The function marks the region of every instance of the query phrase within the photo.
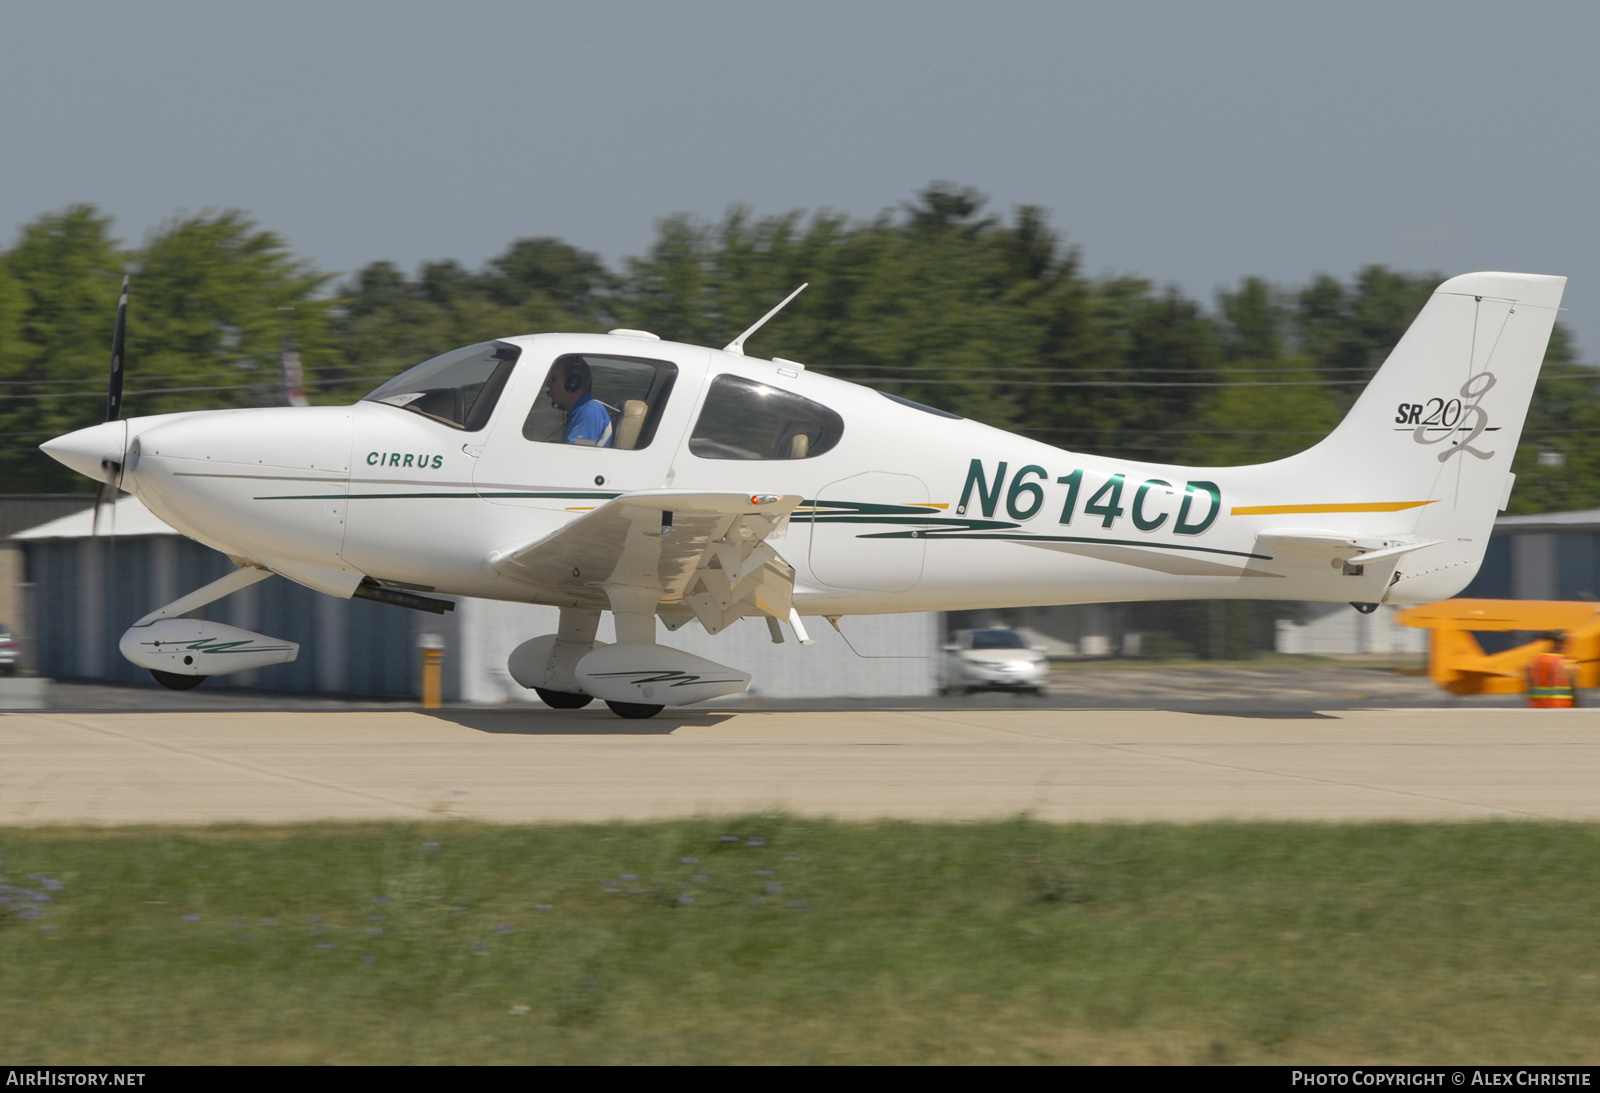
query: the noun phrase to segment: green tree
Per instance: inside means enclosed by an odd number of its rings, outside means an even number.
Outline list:
[[[130,295],[124,413],[134,415],[219,406],[277,402],[279,336],[288,327],[296,332],[303,357],[312,370],[330,354],[325,321],[328,304],[316,297],[326,278],[290,256],[281,239],[236,211],[213,212],[169,222],[134,253],[120,248],[110,235],[110,221],[90,205],[76,205],[30,222],[0,265],[0,423],[7,443],[0,447],[0,470],[12,490],[86,490],[89,483],[36,451],[41,441],[104,419],[107,373],[119,282],[125,269],[135,269]]]
[[[1327,275],[1318,275],[1299,295],[1293,335],[1333,391],[1342,410],[1352,404],[1367,380],[1376,372],[1444,276],[1436,273],[1400,274],[1376,265],[1364,268],[1349,288]]]
[[[1010,230],[982,214],[983,199],[973,192],[936,184],[923,192],[899,222],[885,216],[853,233],[840,254],[845,271],[831,301],[842,307],[827,344],[818,346],[819,365],[844,377],[859,380],[1005,428],[1014,427],[1022,419],[1024,406],[1040,388],[1023,385],[1036,381],[1037,326],[1026,319],[1026,303],[1039,291],[1036,283],[1015,278],[1016,257]],[[848,299],[839,299],[838,288],[850,288]]]
[[[194,408],[197,402],[212,406],[272,404],[278,402],[280,336],[291,323],[303,361],[314,376],[329,347],[325,331],[328,303],[316,296],[328,278],[291,256],[279,236],[258,226],[241,212],[230,210],[174,220],[153,234],[139,254],[137,327],[130,318],[128,358],[128,413],[141,415]]]
[[[7,442],[0,448],[0,476],[9,491],[84,490],[87,481],[39,453],[36,445],[53,436],[104,419],[105,387],[120,277],[128,258],[109,235],[110,221],[90,205],[74,205],[58,213],[42,215],[25,226],[16,245],[4,256],[13,331],[0,350],[0,432]]]
[[[1038,390],[1042,303],[1060,282],[1076,279],[1075,261],[1059,256],[1055,238],[1037,209],[1020,209],[1012,226],[982,214],[984,201],[976,192],[936,183],[901,210],[857,225],[828,212],[805,219],[800,212],[759,219],[737,206],[717,225],[677,216],[659,222],[657,239],[647,255],[629,261],[620,289],[620,313],[627,322],[673,339],[718,346],[732,338],[802,282],[811,288],[757,336],[750,352],[798,359],[815,368],[1004,426],[1053,423],[1049,413],[1030,415],[1030,408],[1051,401]]]
[[[596,256],[551,238],[517,240],[476,274],[451,260],[424,263],[413,281],[390,262],[368,264],[335,298],[334,328],[341,348],[341,363],[329,372],[329,378],[376,380],[429,357],[472,342],[543,331],[592,331],[605,329],[612,319],[614,280]]]
[[[1600,370],[1574,361],[1576,354],[1569,332],[1558,323],[1554,331],[1512,468],[1517,477],[1508,511],[1515,514],[1573,510],[1600,507]]]
[[[1219,294],[1218,309],[1224,363],[1217,376],[1221,386],[1205,390],[1197,401],[1196,427],[1189,439],[1191,461],[1207,465],[1235,465],[1264,462],[1296,453],[1324,437],[1338,423],[1340,406],[1308,353],[1289,351],[1294,325],[1292,297],[1259,278],[1244,278],[1238,290]]]
[[[1147,460],[1182,461],[1191,455],[1183,438],[1193,426],[1192,416],[1203,384],[1219,383],[1223,358],[1220,334],[1215,323],[1173,287],[1157,294],[1147,281],[1120,277],[1101,286],[1101,312],[1120,350],[1121,371],[1104,404],[1103,416],[1113,431],[1108,453]]]
[[[6,262],[0,260],[0,373],[8,373],[8,385],[0,388],[0,399],[8,392],[10,385],[15,383],[17,377],[7,372],[8,365],[21,360],[24,352],[22,336],[22,320],[24,300],[23,290],[16,277],[12,275]],[[0,400],[0,415],[5,412],[6,403]]]
[[[532,329],[544,329],[550,321],[576,321],[587,329],[606,321],[611,315],[611,296],[616,280],[606,269],[597,255],[580,250],[552,237],[518,239],[501,255],[491,260],[478,280],[485,294],[496,304],[516,310],[523,318],[536,324]]]
[[[973,189],[936,182],[902,205],[860,222],[827,211],[759,217],[737,205],[716,223],[676,215],[661,220],[650,248],[613,275],[597,256],[550,237],[518,239],[476,271],[448,259],[425,263],[411,277],[388,262],[372,262],[326,299],[327,280],[239,211],[213,212],[172,221],[132,253],[111,239],[109,220],[87,204],[36,218],[0,260],[0,465],[14,489],[85,488],[83,481],[37,454],[37,442],[100,418],[118,278],[136,264],[129,337],[128,413],[276,402],[278,339],[286,331],[297,338],[314,400],[344,403],[418,360],[471,342],[529,332],[640,327],[677,341],[724,345],[803,281],[812,287],[751,341],[752,355],[778,356],[1065,447],[1123,458],[1209,465],[1265,461],[1302,449],[1330,431],[1443,278],[1368,266],[1347,283],[1324,274],[1293,290],[1248,277],[1209,308],[1137,276],[1089,279],[1042,209],[1025,206],[999,217]],[[1577,364],[1566,330],[1557,326],[1517,460],[1516,511],[1600,505],[1600,373]]]

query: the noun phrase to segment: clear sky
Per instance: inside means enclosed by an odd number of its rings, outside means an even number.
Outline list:
[[[347,273],[370,261],[453,258],[474,267],[520,235],[556,235],[616,262],[649,246],[655,218],[681,210],[714,219],[738,201],[762,214],[823,207],[867,218],[937,179],[978,187],[1002,212],[1019,203],[1043,205],[1093,273],[1121,272],[1174,283],[1204,300],[1247,273],[1294,285],[1321,271],[1346,277],[1368,262],[1410,270],[1502,269],[1568,274],[1567,315],[1586,360],[1600,360],[1600,140],[1600,4],[1581,2],[1100,3],[770,2],[403,3],[332,0],[246,4],[2,0],[0,17],[0,233],[78,200],[102,206],[130,242],[180,211],[242,207],[324,270]]]

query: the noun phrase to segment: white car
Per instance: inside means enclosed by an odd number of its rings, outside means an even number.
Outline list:
[[[0,623],[0,674],[13,676],[16,672],[21,650],[9,628]]]
[[[1010,629],[980,629],[956,632],[944,647],[940,663],[940,693],[946,694],[954,692],[967,693],[982,689],[1021,690],[1039,694],[1048,673],[1048,664],[1043,649],[1030,646],[1021,635]]]

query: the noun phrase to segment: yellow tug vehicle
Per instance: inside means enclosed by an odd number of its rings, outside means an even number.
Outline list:
[[[1577,664],[1576,685],[1581,688],[1600,688],[1600,602],[1475,599],[1461,598],[1413,607],[1402,611],[1397,618],[1403,625],[1430,630],[1428,674],[1435,684],[1458,695],[1526,693],[1529,667],[1538,656],[1552,651],[1555,643],[1546,636],[1498,653],[1485,654],[1473,632],[1516,632],[1566,635],[1565,655]]]

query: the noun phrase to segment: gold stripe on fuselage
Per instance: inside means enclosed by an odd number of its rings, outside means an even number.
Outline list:
[[[1230,510],[1233,516],[1297,514],[1397,512],[1435,503],[1437,499],[1420,501],[1400,502],[1331,503],[1288,505],[1236,506]]]

